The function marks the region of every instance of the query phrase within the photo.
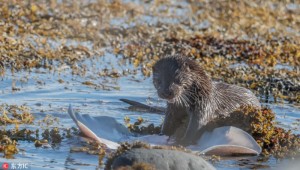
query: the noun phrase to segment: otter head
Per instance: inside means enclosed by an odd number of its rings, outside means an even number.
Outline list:
[[[189,59],[185,57],[177,56],[170,56],[163,58],[156,62],[156,63],[153,67],[153,83],[157,91],[159,97],[166,100],[170,103],[178,103],[176,102],[182,103],[186,105],[189,102],[192,91],[191,91],[193,86],[198,79],[197,77],[194,77],[193,71],[194,67],[200,67],[196,62]],[[204,74],[206,77],[205,73]]]
[[[186,105],[190,104],[191,100],[195,101],[199,98],[207,97],[211,92],[212,85],[211,83],[211,79],[207,76],[202,68],[197,62],[186,57],[176,55],[172,56],[165,57],[156,62],[156,63],[153,67],[153,83],[157,91],[159,97],[166,100],[170,103],[180,103]]]

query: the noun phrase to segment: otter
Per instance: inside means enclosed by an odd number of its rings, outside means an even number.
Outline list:
[[[179,55],[171,55],[160,59],[153,65],[153,83],[159,97],[163,99],[167,100],[167,109],[165,113],[165,118],[162,126],[161,133],[165,135],[172,136],[182,124],[185,118],[187,117],[187,125],[183,133],[177,141],[182,145],[188,145],[194,143],[199,138],[205,127],[207,125],[211,122],[215,122],[216,119],[221,117],[223,118],[235,114],[235,110],[243,106],[252,106],[260,108],[260,103],[254,94],[249,90],[245,88],[220,82],[213,82],[203,69],[195,60]],[[239,124],[239,119],[234,122]],[[225,122],[224,125],[228,125]]]

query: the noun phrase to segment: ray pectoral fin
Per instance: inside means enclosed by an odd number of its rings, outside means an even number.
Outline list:
[[[70,103],[68,110],[68,113],[75,123],[78,125],[78,123],[77,119],[75,115],[72,107]]]
[[[68,113],[73,120],[76,124],[82,133],[88,137],[94,139],[94,140],[98,140],[98,138],[96,134],[91,131],[91,130],[78,120],[76,115],[73,110],[71,105],[69,105]],[[101,142],[101,140],[98,141]]]
[[[262,150],[261,148],[253,138],[251,135],[244,131],[238,128],[231,126],[222,126],[224,127],[219,127],[210,132],[205,132],[198,141],[196,147],[198,148],[191,148],[189,149],[194,149],[201,150],[201,153],[208,155],[212,155],[231,156],[235,155],[236,156],[241,155],[239,156],[246,155],[256,155],[260,154]]]
[[[76,124],[80,130],[85,136],[94,140],[105,145],[110,149],[117,149],[119,145],[119,144],[111,140],[110,140],[103,138],[96,133],[97,132],[90,127],[96,126],[96,123],[100,123],[98,122],[94,122],[93,119],[88,119],[81,115],[77,113],[74,113],[73,109],[72,108],[70,104],[68,111],[68,113],[73,120]],[[99,130],[101,130],[100,128]]]

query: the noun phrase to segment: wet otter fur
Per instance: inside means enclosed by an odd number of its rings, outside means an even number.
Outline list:
[[[158,96],[163,99],[167,100],[167,108],[164,121],[162,128],[162,134],[171,136],[176,133],[180,133],[180,128],[185,130],[182,135],[176,136],[178,144],[187,145],[194,143],[200,136],[203,131],[208,127],[212,130],[216,124],[241,126],[239,127],[248,126],[243,123],[239,125],[240,121],[239,116],[234,111],[243,106],[252,106],[260,108],[260,104],[258,100],[252,92],[245,88],[220,82],[213,82],[210,78],[196,61],[180,55],[173,55],[159,59],[153,67],[153,83],[157,91]],[[226,120],[227,117],[236,117],[236,120],[232,121],[228,124],[219,120]],[[187,123],[185,127],[183,126],[185,118],[187,118]]]

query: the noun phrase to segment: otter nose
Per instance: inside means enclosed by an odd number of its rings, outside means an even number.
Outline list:
[[[163,97],[168,99],[174,96],[174,92],[168,89],[166,90],[162,93],[162,95]]]

